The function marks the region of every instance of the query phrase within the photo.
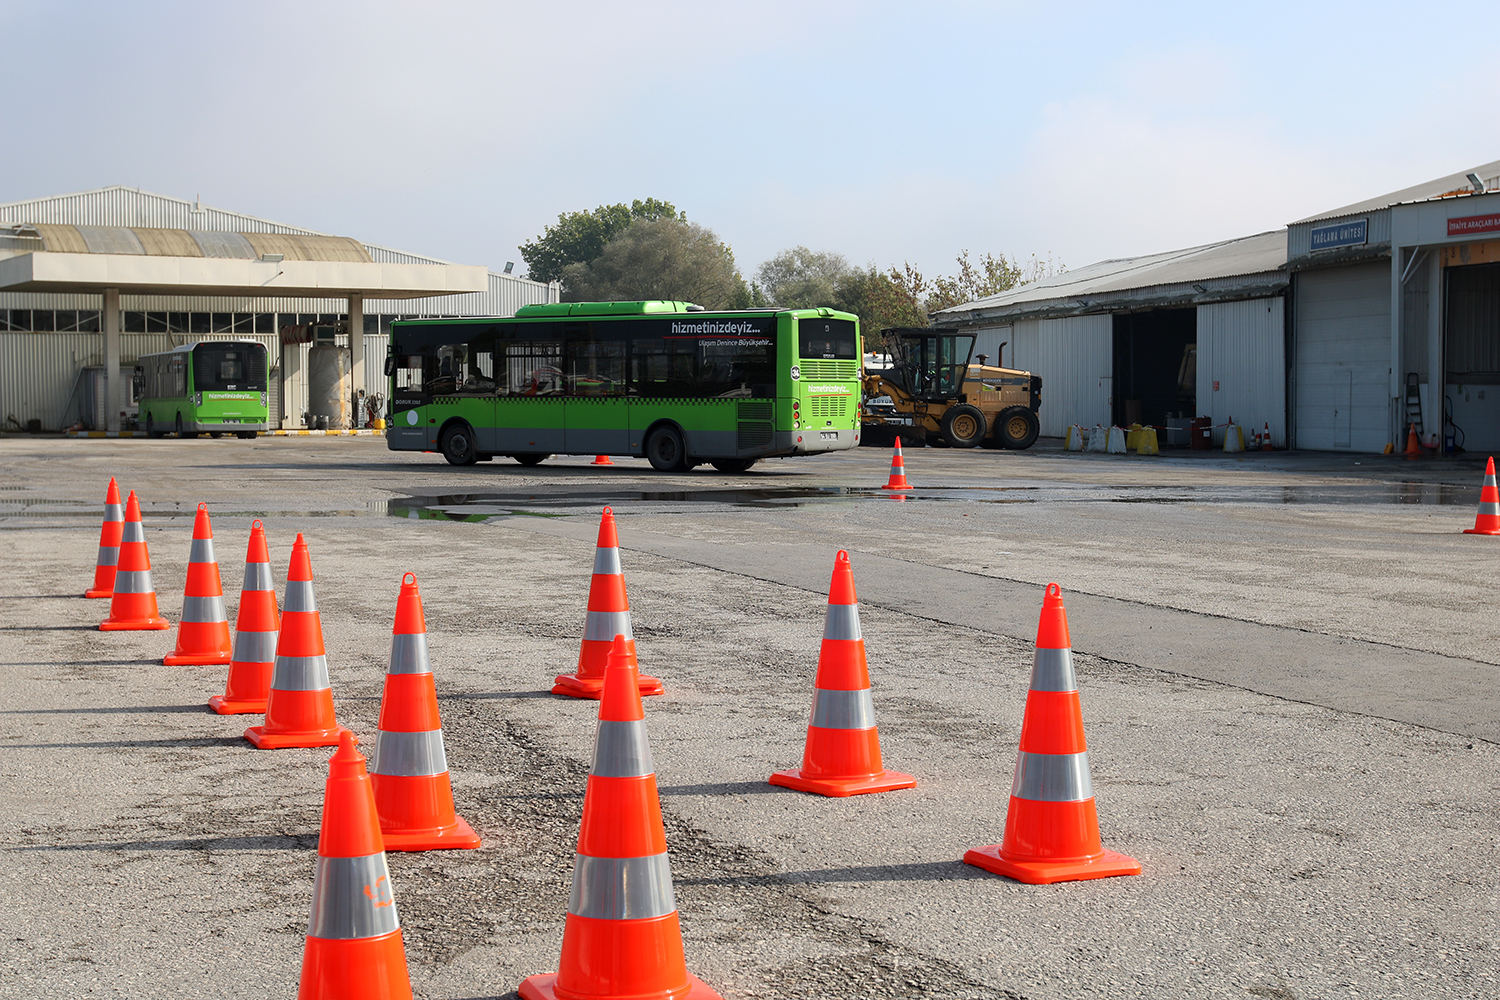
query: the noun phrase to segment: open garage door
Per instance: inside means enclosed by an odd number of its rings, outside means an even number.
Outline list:
[[[1457,443],[1469,451],[1500,451],[1500,262],[1446,268],[1445,324],[1446,392],[1453,422],[1459,430]]]
[[[1190,359],[1197,336],[1197,310],[1190,307],[1117,314],[1113,316],[1113,422],[1124,427],[1136,422],[1164,428],[1168,417],[1194,417],[1197,404],[1192,375],[1197,365],[1184,370],[1184,359]]]

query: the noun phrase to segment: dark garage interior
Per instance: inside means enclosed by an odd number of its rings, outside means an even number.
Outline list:
[[[1197,322],[1196,308],[1159,309],[1113,315],[1113,420],[1117,425],[1126,426],[1135,423],[1165,427],[1168,416],[1194,417],[1196,409],[1195,387]]]

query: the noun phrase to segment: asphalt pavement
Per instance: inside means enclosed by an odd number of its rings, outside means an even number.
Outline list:
[[[597,705],[547,693],[577,659],[600,507],[614,508],[642,668],[667,686],[645,705],[690,969],[726,997],[1493,997],[1500,994],[1500,882],[1494,862],[1500,825],[1500,633],[1492,576],[1500,538],[1471,536],[1483,456],[1445,462],[1302,454],[1117,456],[920,449],[905,454],[912,492],[885,493],[886,449],[763,463],[744,475],[657,475],[641,460],[555,459],[531,470],[504,460],[453,470],[436,456],[388,453],[379,439],[74,440],[0,437],[0,530],[8,573],[0,595],[0,819],[0,997],[277,997],[294,992],[306,933],[327,750],[256,751],[240,734],[259,718],[215,716],[204,703],[224,687],[224,667],[163,667],[174,632],[100,633],[108,602],[88,599],[106,479],[139,492],[162,613],[178,620],[195,506],[208,503],[232,621],[251,518],[265,520],[279,590],[296,532],[310,549],[339,720],[372,742],[401,574],[414,571],[422,589],[457,809],[485,839],[481,850],[388,856],[414,988],[428,1000],[508,998],[524,976],[556,969]],[[1142,876],[1026,886],[962,864],[962,852],[1002,838],[1043,585],[1054,580],[1067,603],[1103,843],[1142,862]],[[832,800],[769,786],[768,774],[799,763],[834,554],[851,552],[886,766],[917,776],[916,789]]]

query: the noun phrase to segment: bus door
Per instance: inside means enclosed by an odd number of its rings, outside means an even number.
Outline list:
[[[626,366],[627,340],[614,329],[618,324],[595,323],[591,324],[569,324],[565,333],[563,366],[566,389],[564,443],[561,451],[572,454],[625,454],[629,452],[628,401],[626,395]]]

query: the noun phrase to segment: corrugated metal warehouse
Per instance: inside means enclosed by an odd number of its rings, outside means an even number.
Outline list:
[[[272,420],[287,428],[300,427],[307,402],[307,345],[283,330],[353,322],[363,334],[351,345],[354,392],[381,393],[390,321],[401,317],[513,315],[523,304],[558,302],[560,287],[292,226],[116,185],[98,190],[0,205],[0,416],[11,430],[35,421],[49,431],[81,422],[114,430],[135,411],[131,376],[137,357],[197,340],[246,338],[264,343],[270,351]],[[115,369],[115,407],[105,406],[107,371]]]
[[[1476,450],[1500,446],[1500,167],[1497,161],[1293,223],[1288,229],[1175,252],[1099,263],[934,314],[934,322],[977,332],[976,351],[1043,376],[1042,434],[1057,437],[1071,424],[1165,423],[1170,415],[1208,416],[1218,428],[1230,420],[1255,429],[1269,424],[1274,445],[1317,450],[1381,451],[1388,442],[1403,443],[1408,425],[1414,422],[1423,438]],[[1433,372],[1442,372],[1442,402],[1431,388]]]

